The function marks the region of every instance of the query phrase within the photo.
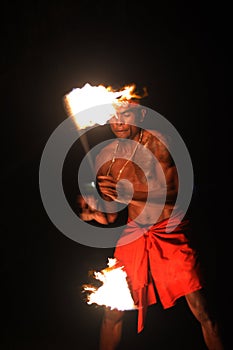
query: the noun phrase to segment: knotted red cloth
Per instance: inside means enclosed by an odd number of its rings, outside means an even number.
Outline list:
[[[155,290],[156,289],[163,308],[168,308],[174,305],[177,298],[185,295],[202,288],[200,266],[198,260],[196,251],[190,245],[187,234],[189,230],[189,220],[178,221],[170,218],[147,227],[142,227],[133,220],[129,220],[125,229],[115,248],[114,256],[123,267],[127,274],[128,283],[135,303],[138,308],[138,333],[143,330],[145,322],[147,307],[157,302]]]

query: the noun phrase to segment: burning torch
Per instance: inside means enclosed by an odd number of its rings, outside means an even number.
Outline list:
[[[103,85],[93,86],[87,83],[81,88],[74,89],[69,93],[65,95],[64,99],[65,109],[69,117],[72,117],[77,127],[77,130],[82,137],[80,138],[94,177],[95,179],[95,168],[90,153],[90,149],[87,137],[84,130],[92,127],[96,125],[104,125],[116,112],[115,107],[119,102],[131,100],[133,98],[141,98],[144,96],[140,96],[135,93],[135,84],[127,86],[118,91],[115,90],[110,87],[104,87]],[[120,310],[135,309],[136,307],[130,293],[126,279],[126,273],[123,267],[118,265],[116,259],[109,259],[108,267],[99,272],[94,272],[94,277],[102,282],[102,286],[98,289],[90,285],[84,285],[84,290],[89,292],[88,300],[88,304],[94,303],[112,308],[116,308]],[[91,188],[95,189],[94,183],[86,184],[90,194]]]

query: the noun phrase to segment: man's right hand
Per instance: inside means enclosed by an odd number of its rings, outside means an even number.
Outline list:
[[[97,210],[97,201],[94,196],[87,196],[85,199],[83,196],[79,195],[77,197],[77,202],[79,210],[78,211],[78,215],[82,221],[90,221],[94,220],[101,224],[106,225],[108,224],[107,218],[106,218],[105,214],[100,211]]]

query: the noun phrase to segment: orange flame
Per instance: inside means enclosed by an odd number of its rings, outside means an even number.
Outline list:
[[[145,87],[143,97],[136,93],[136,86],[137,85],[133,84],[126,86],[119,90],[114,90],[111,86],[105,87],[102,85],[96,86],[92,86],[87,83],[81,88],[77,88],[73,89],[70,93],[66,94],[64,98],[64,103],[66,111],[68,115],[74,117],[75,122],[79,130],[80,129],[84,129],[93,125],[98,124],[102,125],[106,123],[115,113],[114,105],[118,104],[119,102],[132,100],[133,99],[139,99],[148,95]],[[94,111],[89,109],[96,107]]]
[[[137,308],[132,298],[128,285],[126,277],[127,277],[126,273],[123,269],[123,266],[117,265],[116,259],[110,259],[109,257],[108,268],[103,269],[99,272],[94,272],[94,277],[98,280],[102,282],[102,286],[98,288],[91,285],[84,285],[83,287],[85,291],[89,292],[87,299],[87,304],[93,304],[93,303],[104,306],[109,307],[112,309],[125,310],[131,310]]]

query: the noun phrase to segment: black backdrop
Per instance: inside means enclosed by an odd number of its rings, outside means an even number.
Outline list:
[[[83,246],[71,240],[59,231],[50,220],[43,206],[39,189],[39,166],[42,153],[48,139],[57,126],[67,118],[63,105],[63,96],[75,87],[81,87],[87,82],[93,85],[103,84],[120,87],[132,82],[141,87],[146,86],[149,93],[147,104],[168,119],[176,128],[187,145],[193,164],[195,179],[195,191],[192,204],[196,240],[206,275],[210,299],[216,307],[226,341],[229,342],[228,318],[231,313],[230,290],[229,285],[231,281],[229,240],[232,232],[231,221],[232,204],[228,204],[228,198],[232,198],[230,107],[230,29],[229,10],[223,2],[220,7],[195,2],[195,5],[164,5],[146,2],[138,4],[127,1],[110,2],[104,1],[93,3],[89,1],[56,3],[43,1],[28,3],[22,1],[15,4],[9,3],[2,6],[1,75],[2,120],[1,195],[2,206],[1,235],[1,287],[2,349],[60,349],[97,348],[98,334],[102,311],[102,307],[86,306],[80,286],[87,282],[89,270],[103,268],[113,249],[100,249]],[[126,317],[122,349],[147,349],[151,345],[160,349],[204,349],[198,327],[183,302],[179,301],[176,308],[163,311],[158,305],[149,310],[147,326],[143,334],[136,336],[135,331],[136,317],[130,311]],[[68,158],[64,175],[64,185],[71,205],[75,205],[77,166],[79,158]],[[82,151],[79,144],[79,157]]]

